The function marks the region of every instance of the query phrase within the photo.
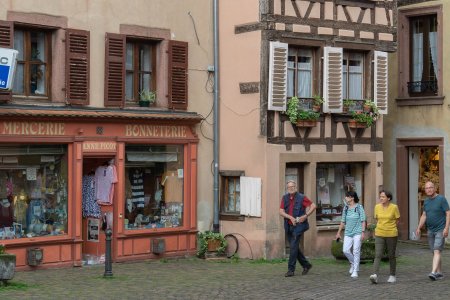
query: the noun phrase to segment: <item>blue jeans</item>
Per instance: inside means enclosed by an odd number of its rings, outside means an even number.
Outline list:
[[[296,261],[298,260],[300,264],[303,268],[309,267],[311,264],[307,261],[305,257],[299,248],[299,244],[302,236],[303,234],[297,235],[299,236],[295,236],[294,231],[293,233],[294,226],[290,225],[289,226],[287,233],[287,237],[290,245],[290,252],[288,264],[288,270],[293,272],[295,271]]]

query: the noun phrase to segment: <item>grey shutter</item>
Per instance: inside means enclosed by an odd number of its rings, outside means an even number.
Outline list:
[[[380,114],[387,114],[388,110],[388,56],[386,52],[375,51],[374,54],[374,101],[378,108]]]
[[[286,111],[287,91],[287,70],[288,48],[288,44],[284,43],[276,42],[270,42],[269,66],[268,109],[276,111]]]
[[[343,48],[328,47],[324,47],[324,78],[323,83],[324,103],[323,107],[325,112],[330,113],[341,113],[343,106],[342,102],[343,96],[342,94],[343,90],[342,66],[343,56]]]

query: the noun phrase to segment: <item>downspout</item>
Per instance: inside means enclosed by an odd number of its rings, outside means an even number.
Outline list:
[[[218,51],[218,0],[213,0],[213,34],[214,68],[214,90],[213,113],[213,121],[214,119],[213,128],[214,137],[213,148],[213,164],[214,182],[213,184],[214,200],[213,232],[220,232],[219,219],[219,112],[218,108],[219,92],[219,65],[218,60],[219,56]]]

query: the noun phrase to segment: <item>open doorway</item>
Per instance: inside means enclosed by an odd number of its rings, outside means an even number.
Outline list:
[[[82,236],[83,240],[82,251],[83,264],[91,265],[104,263],[105,255],[105,230],[109,228],[113,229],[114,211],[112,198],[114,194],[114,185],[117,180],[117,174],[114,163],[114,156],[104,156],[100,157],[83,157],[82,189]]]
[[[426,195],[424,191],[424,186],[427,181],[432,181],[435,185],[437,194],[439,191],[440,182],[439,177],[439,170],[440,154],[439,147],[435,146],[429,147],[408,147],[409,169],[409,174],[408,178],[409,182],[409,217],[410,239],[412,239],[412,231],[416,228],[423,210],[423,206]]]

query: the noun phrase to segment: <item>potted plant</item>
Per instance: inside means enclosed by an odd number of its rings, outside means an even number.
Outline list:
[[[366,99],[364,102],[363,107],[363,111],[366,112],[378,112],[378,110],[375,103],[371,100],[370,99]]]
[[[0,281],[5,285],[7,285],[7,281],[12,279],[13,278],[15,274],[16,260],[16,255],[12,254],[9,254],[5,252],[5,246],[4,244],[0,244]]]
[[[208,252],[214,252],[218,255],[223,255],[225,252],[227,246],[227,242],[223,234],[210,231],[203,232],[198,232],[198,241],[199,245],[198,247],[197,256],[201,258],[205,258],[205,254]]]
[[[372,126],[378,118],[379,116],[378,112],[367,112],[355,111],[351,113],[352,118],[349,123],[349,127],[354,128],[367,128]]]
[[[321,108],[321,106],[323,103],[324,102],[322,97],[319,95],[317,94],[313,96],[313,105],[312,107],[314,112],[320,112]]]
[[[350,99],[344,99],[343,102],[343,112],[345,113],[349,112],[350,108],[351,106],[352,108],[355,104],[355,101]]]
[[[148,107],[156,102],[156,93],[155,91],[151,91],[147,89],[143,89],[139,94],[140,95],[139,106],[144,107]]]
[[[312,127],[316,125],[316,120],[320,117],[320,113],[308,110],[301,109],[299,106],[299,99],[296,97],[292,97],[287,104],[287,109],[286,113],[288,116],[291,123],[296,125],[300,127]]]

